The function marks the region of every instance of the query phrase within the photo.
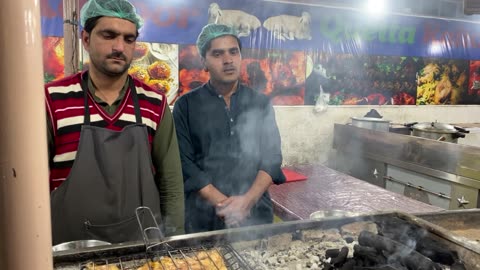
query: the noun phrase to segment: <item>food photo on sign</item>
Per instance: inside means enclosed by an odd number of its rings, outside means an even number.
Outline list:
[[[244,48],[242,51],[241,82],[249,87],[270,97],[274,105],[303,105],[305,82],[305,61],[304,52],[296,51],[288,51],[266,50]],[[181,96],[186,93],[208,81],[210,75],[203,68],[198,52],[194,45],[181,45],[179,49],[179,91]]]
[[[468,60],[441,59],[425,58],[424,57],[422,67],[417,73],[416,84],[417,82],[417,105],[429,105],[433,104],[437,105],[446,104],[465,104],[470,102],[469,92],[467,91],[468,83]]]
[[[64,77],[64,38],[60,37],[45,37],[42,39],[43,49],[43,54],[44,82],[47,83]]]
[[[195,45],[180,45],[179,48],[179,95],[182,95],[197,87],[201,86],[209,80],[209,73],[203,69],[203,65],[199,54]]]
[[[480,61],[470,61],[469,70],[469,79],[466,100],[470,101],[472,105],[473,104],[479,104],[480,102]]]
[[[430,18],[417,19],[412,16],[391,15],[386,24],[364,19],[364,14],[358,11],[281,3],[258,3],[254,1],[243,2],[217,0],[213,1],[187,1],[182,4],[169,3],[167,8],[143,1],[135,1],[144,14],[145,24],[141,34],[142,40],[153,42],[137,42],[135,57],[129,73],[155,88],[166,93],[170,106],[181,95],[205,83],[209,77],[208,72],[204,71],[195,44],[196,38],[202,27],[209,23],[227,24],[236,30],[243,44],[241,79],[244,84],[269,96],[274,105],[315,105],[321,91],[327,105],[393,105],[480,104],[480,67],[477,48],[470,48],[468,43],[453,43],[465,49],[457,50],[453,48],[432,53],[431,47],[443,39],[442,33],[451,33],[460,38],[468,34],[461,31],[454,33],[452,29],[467,29],[471,36],[478,32],[475,24],[464,22],[451,22]],[[57,20],[62,21],[61,12],[57,12],[61,1],[48,1],[43,10],[44,23],[44,77],[46,83],[63,77],[63,27],[52,24]],[[88,66],[88,59],[84,59],[84,64]],[[187,14],[195,15],[187,19]],[[177,13],[182,10],[189,13]]]
[[[303,51],[270,50],[244,49],[242,53],[243,58],[242,63],[241,79],[243,83],[256,90],[270,97],[274,105],[303,105],[304,100],[305,78],[305,55]]]
[[[319,52],[308,52],[306,58],[306,72],[305,105],[314,105],[320,94],[320,89],[324,94],[329,105],[414,105],[416,93],[415,75],[419,65],[419,59],[414,57],[386,56],[341,54],[335,54]]]

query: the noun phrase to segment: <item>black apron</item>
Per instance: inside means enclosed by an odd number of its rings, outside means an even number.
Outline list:
[[[158,190],[154,180],[153,168],[146,126],[142,122],[138,97],[132,80],[130,77],[130,88],[135,110],[136,124],[127,126],[121,131],[115,131],[90,125],[90,114],[88,102],[88,89],[84,78],[81,83],[84,94],[85,115],[76,156],[73,166],[69,175],[62,185],[51,193],[52,223],[53,244],[77,240],[94,239],[115,243],[140,240],[142,236],[135,214],[135,209],[140,206],[146,206],[151,209],[158,223],[161,224],[160,201]]]

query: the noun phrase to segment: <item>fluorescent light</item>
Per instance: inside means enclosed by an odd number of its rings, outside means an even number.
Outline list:
[[[367,5],[367,10],[372,13],[378,13],[376,14],[383,13],[385,10],[385,0],[368,0]]]
[[[442,46],[442,43],[437,41],[433,41],[435,42],[431,42],[431,44],[429,46],[428,51],[431,56],[434,56],[441,55],[442,52],[444,52],[444,46]]]

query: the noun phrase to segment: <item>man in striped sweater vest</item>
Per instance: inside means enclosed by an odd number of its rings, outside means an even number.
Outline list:
[[[142,239],[142,234],[135,215],[136,209],[141,206],[150,207],[162,234],[171,235],[184,233],[184,194],[180,158],[173,120],[165,95],[154,90],[127,74],[132,59],[139,28],[143,24],[133,5],[126,0],[89,0],[81,9],[82,43],[90,58],[89,70],[46,85],[45,89],[48,118],[48,126],[53,244],[76,240],[96,239],[115,243]]]

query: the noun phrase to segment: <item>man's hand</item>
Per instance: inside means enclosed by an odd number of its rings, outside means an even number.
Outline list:
[[[211,205],[216,207],[218,203],[220,203],[226,200],[228,198],[210,183],[199,191],[200,196],[207,201]]]
[[[242,195],[240,196],[232,196],[221,202],[216,205],[217,212],[217,216],[223,218],[226,225],[230,227],[235,227],[239,225],[250,215],[250,210],[256,202],[246,195]]]
[[[224,219],[225,224],[229,227],[235,227],[240,225],[250,214],[251,208],[255,205],[262,195],[268,188],[272,183],[272,178],[264,171],[260,170],[257,174],[256,178],[253,184],[250,188],[245,194],[237,196],[232,196],[224,200],[220,201],[216,204],[216,211],[218,216]]]

